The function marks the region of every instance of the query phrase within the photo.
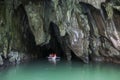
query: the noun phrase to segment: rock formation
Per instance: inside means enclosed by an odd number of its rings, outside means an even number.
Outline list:
[[[34,51],[39,51],[39,46],[38,48],[39,45],[41,50],[42,46],[48,45],[50,45],[45,48],[48,49],[52,47],[56,50],[54,51],[59,53],[58,49],[55,49],[54,46],[58,47],[59,44],[59,49],[63,51],[63,53],[65,53],[68,60],[71,60],[72,54],[71,56],[71,51],[79,58],[84,62],[87,63],[91,60],[98,61],[105,61],[119,63],[120,59],[120,28],[120,1],[118,0],[65,0],[15,0],[0,0],[0,51],[4,53],[2,54],[6,59],[9,53],[13,50],[20,52],[25,52],[26,54],[33,51],[34,54],[36,53]],[[53,28],[53,33],[51,33],[51,28]],[[42,54],[43,53],[39,53],[39,55]],[[50,25],[52,22],[52,26]],[[54,43],[55,45],[51,44]]]

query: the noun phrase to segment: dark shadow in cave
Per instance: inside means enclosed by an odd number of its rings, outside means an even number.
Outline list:
[[[19,19],[19,23],[17,24],[20,26],[16,26],[20,28],[18,28],[21,35],[21,40],[23,45],[24,43],[24,45],[27,49],[27,52],[33,52],[34,49],[36,45],[35,44],[35,40],[34,35],[33,35],[29,25],[28,17],[23,5],[21,4],[22,5],[18,6],[18,8],[14,10],[15,13],[17,18]]]
[[[51,22],[50,21],[49,29],[49,33],[51,37],[51,38],[48,44],[42,45],[43,46],[39,45],[36,45],[35,40],[35,38],[30,28],[30,27],[27,14],[24,8],[24,5],[20,5],[15,11],[16,17],[19,17],[20,21],[19,24],[21,25],[20,30],[22,37],[21,39],[26,48],[27,48],[27,52],[31,55],[33,56],[37,56],[37,59],[42,59],[40,58],[44,59],[52,53],[56,53],[57,55],[58,56],[62,58],[62,59],[66,59],[67,56],[65,54],[65,50],[64,48],[68,45],[64,45],[65,39],[64,41],[64,37],[61,37],[60,34],[59,28],[55,23]],[[71,50],[72,56],[72,60],[81,60],[77,57],[76,56]]]
[[[31,30],[29,23],[27,14],[24,8],[24,5],[20,5],[15,11],[16,17],[19,18],[19,23],[18,24],[20,25],[20,29],[19,30],[22,37],[21,36],[21,40],[26,48],[27,49],[27,53],[31,55],[29,56],[31,56],[38,59],[43,58],[45,58],[47,55],[48,57],[49,51],[48,47],[49,49],[49,44],[43,45],[44,46],[38,45],[36,45],[35,38]]]
[[[113,15],[113,19],[115,26],[118,32],[119,30],[120,32],[120,25],[119,27],[120,23],[120,11],[116,10],[118,9],[113,9],[114,13]]]
[[[40,45],[36,45],[35,40],[35,38],[30,28],[30,27],[27,14],[24,8],[24,5],[20,5],[17,9],[14,10],[16,17],[19,18],[19,23],[17,24],[21,25],[19,27],[20,29],[19,30],[22,37],[21,36],[21,40],[26,48],[28,53],[33,56],[37,56],[38,59],[45,58],[48,56],[49,56],[50,53],[55,53],[58,55],[56,56],[64,57],[64,52],[61,45],[62,41],[62,38],[61,38],[59,29],[57,25],[52,22],[51,22],[49,27],[49,31],[51,38],[48,44],[42,46]]]
[[[51,38],[49,44],[50,45],[49,50],[50,53],[55,53],[59,56],[63,58],[64,58],[64,53],[66,52],[62,51],[64,50],[63,47],[62,43],[63,45],[62,41],[63,39],[60,35],[59,27],[54,23],[52,22],[50,22],[49,31]]]

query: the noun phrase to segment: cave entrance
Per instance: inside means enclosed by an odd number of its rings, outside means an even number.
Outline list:
[[[56,53],[58,57],[59,56],[63,58],[64,58],[65,54],[63,53],[65,53],[63,47],[62,43],[63,45],[62,41],[63,43],[63,37],[60,36],[60,33],[59,28],[55,23],[51,22],[50,21],[49,32],[49,33],[51,37],[49,44],[50,45],[49,50],[50,53]]]
[[[49,43],[42,46],[38,45],[37,47],[36,45],[36,49],[40,50],[38,52],[38,53],[42,52],[42,54],[38,55],[42,58],[45,58],[49,56],[51,54],[53,54],[51,53],[58,55],[56,56],[63,58],[61,59],[65,59],[65,54],[63,53],[65,53],[62,47],[62,37],[60,36],[60,32],[58,27],[55,23],[51,22],[50,21],[49,29],[50,30],[48,30],[50,35],[50,39]]]
[[[60,32],[58,27],[55,23],[51,22],[50,23],[48,33],[50,34],[51,38],[48,44],[42,45],[43,46],[39,45],[36,45],[35,38],[33,34],[29,25],[28,17],[24,7],[25,6],[21,4],[14,12],[15,20],[17,17],[18,21],[18,22],[16,26],[18,29],[18,33],[20,33],[21,37],[20,35],[21,39],[20,39],[23,45],[26,49],[27,53],[34,57],[38,58],[36,59],[42,59],[40,58],[44,59],[52,53],[56,53],[57,55],[58,56],[64,58],[65,56],[61,43],[62,43],[62,37],[60,36]]]

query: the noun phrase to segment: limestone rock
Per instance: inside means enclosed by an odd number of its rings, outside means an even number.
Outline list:
[[[95,8],[100,9],[101,9],[101,3],[103,3],[107,0],[75,0],[78,2],[82,2],[90,4],[94,6]]]
[[[31,0],[2,0],[4,4],[3,3],[0,7],[0,51],[2,51],[5,58],[9,57],[9,61],[12,62],[18,62],[25,57],[29,55],[21,55],[20,53],[11,51],[12,49],[17,51],[18,50],[22,50],[24,47],[24,50],[31,50],[31,49],[35,50],[36,46],[41,45],[39,46],[44,45],[50,43],[51,38],[53,38],[51,33],[50,35],[50,23],[54,23],[59,30],[58,29],[58,34],[61,34],[54,37],[60,38],[58,39],[57,39],[58,41],[62,47],[63,49],[65,46],[65,52],[67,56],[68,60],[70,60],[72,56],[71,55],[70,51],[72,50],[74,54],[85,62],[88,63],[90,58],[97,61],[101,61],[106,59],[110,61],[115,59],[115,62],[120,59],[120,27],[119,29],[120,23],[120,8],[119,10],[120,1],[118,0],[39,0],[35,1]],[[24,46],[18,49],[18,45],[23,44]],[[31,43],[32,39],[34,43]],[[66,37],[62,39],[61,37]],[[27,45],[24,44],[26,43],[27,41]],[[18,42],[20,43],[16,43],[14,42]],[[36,44],[34,44],[35,41]]]
[[[3,65],[3,60],[0,54],[0,65]]]
[[[14,52],[12,51],[8,54],[9,60],[11,63],[19,63],[20,62],[20,58],[18,52]]]
[[[27,4],[25,7],[28,17],[29,23],[30,23],[30,27],[34,36],[35,36],[35,40],[37,45],[45,43],[46,39],[47,39],[46,34],[44,30],[44,22],[42,21],[44,21],[43,17],[44,13],[43,15],[44,12],[43,7],[41,4],[37,5],[34,4],[30,2],[28,6]]]

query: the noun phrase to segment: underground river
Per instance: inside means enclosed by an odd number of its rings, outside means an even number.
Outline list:
[[[55,63],[50,62],[46,60],[37,60],[35,61],[21,64],[14,66],[12,66],[8,68],[6,68],[2,70],[0,70],[0,80],[120,80],[120,66],[119,64],[105,63],[90,63],[88,64],[82,63],[79,61],[74,61],[70,62],[64,61],[59,61]]]

